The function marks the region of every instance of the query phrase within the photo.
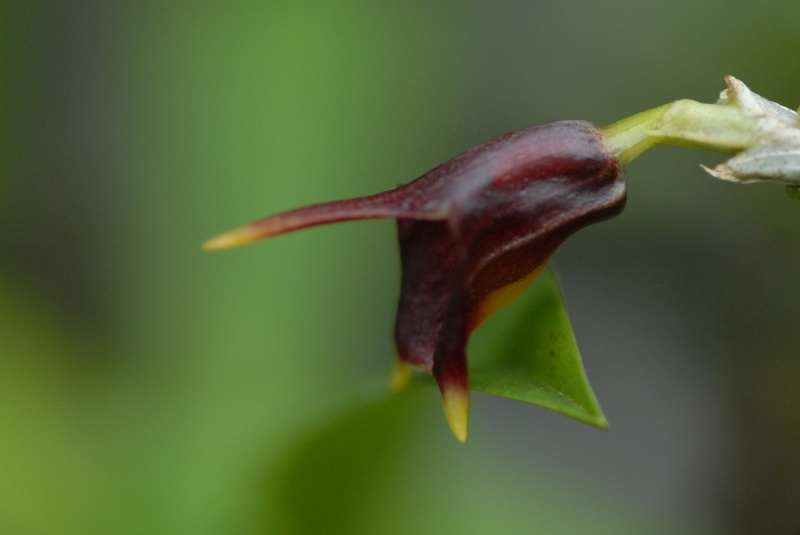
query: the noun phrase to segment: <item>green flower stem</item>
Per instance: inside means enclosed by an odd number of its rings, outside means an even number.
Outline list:
[[[603,129],[605,146],[617,159],[623,167],[648,149],[658,144],[678,145],[683,147],[734,154],[753,146],[757,141],[757,119],[746,115],[735,105],[705,104],[690,100],[679,100],[626,118]]]
[[[747,183],[768,181],[782,183],[794,189],[787,190],[788,195],[797,196],[800,186],[800,115],[792,110],[755,94],[742,82],[731,76],[726,76],[727,90],[723,91],[716,104],[704,104],[689,100],[680,100],[627,118],[603,129],[603,144],[623,167],[646,150],[657,144],[668,144],[733,154],[732,158],[712,169],[703,167],[709,174],[719,179],[739,183]]]
[[[671,103],[646,111],[642,112],[622,120],[603,129],[603,142],[605,147],[617,160],[621,166],[625,166],[642,153],[656,144],[656,140],[649,135],[664,114],[672,105]]]

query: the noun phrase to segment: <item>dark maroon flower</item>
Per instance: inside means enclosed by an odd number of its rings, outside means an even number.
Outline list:
[[[373,196],[314,205],[271,216],[212,239],[203,246],[208,250],[223,249],[315,225],[369,218],[397,218],[402,270],[401,292],[395,327],[395,339],[401,367],[412,366],[429,372],[439,385],[448,421],[458,440],[466,441],[469,398],[466,347],[469,336],[482,321],[517,297],[537,276],[558,246],[571,234],[589,224],[617,215],[625,204],[625,183],[616,159],[603,146],[602,131],[589,123],[581,121],[562,121],[513,132],[472,149],[439,166],[409,184]]]

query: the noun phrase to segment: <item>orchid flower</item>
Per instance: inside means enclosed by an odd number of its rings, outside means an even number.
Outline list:
[[[591,223],[612,217],[621,211],[625,202],[625,184],[616,162],[604,147],[602,132],[588,122],[562,121],[517,131],[481,145],[437,167],[408,184],[373,196],[314,205],[274,215],[214,238],[204,245],[207,250],[224,249],[315,225],[363,219],[397,218],[402,271],[401,290],[395,325],[395,340],[400,364],[399,383],[409,367],[429,372],[439,385],[448,422],[458,440],[466,441],[469,398],[466,346],[470,335],[484,320],[518,296],[535,279],[559,245],[574,232]]]

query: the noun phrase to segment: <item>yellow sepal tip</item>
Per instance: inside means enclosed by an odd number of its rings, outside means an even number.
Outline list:
[[[455,386],[446,386],[442,391],[442,399],[445,415],[451,430],[456,438],[463,444],[467,439],[468,433],[468,422],[470,398],[468,389]]]
[[[214,251],[232,248],[254,242],[264,237],[254,232],[248,227],[243,227],[221,234],[207,241],[202,245],[202,249],[206,251]]]
[[[411,365],[400,360],[397,356],[394,361],[393,370],[389,383],[389,387],[392,392],[399,392],[407,388],[411,381],[413,374],[413,369]]]

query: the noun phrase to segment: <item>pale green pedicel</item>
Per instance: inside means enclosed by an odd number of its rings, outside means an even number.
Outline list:
[[[710,175],[723,180],[744,183],[766,181],[778,182],[793,186],[800,185],[800,114],[753,93],[745,84],[731,76],[727,76],[728,89],[722,92],[716,104],[704,104],[689,100],[680,100],[627,118],[604,129],[604,145],[624,166],[644,151],[657,144],[668,144],[734,154],[734,157],[712,169],[703,167]]]

